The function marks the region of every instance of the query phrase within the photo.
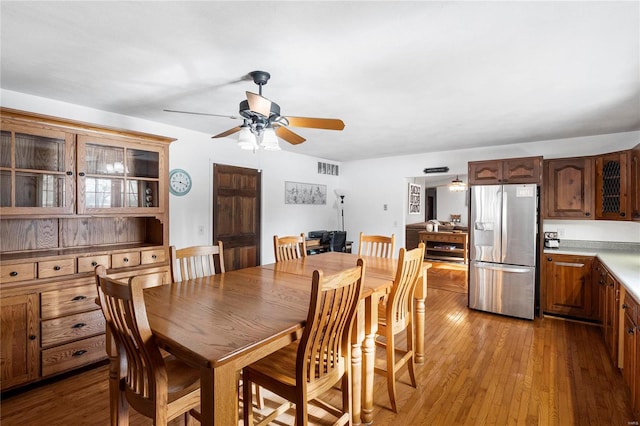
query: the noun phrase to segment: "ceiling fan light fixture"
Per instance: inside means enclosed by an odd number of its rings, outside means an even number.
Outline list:
[[[262,136],[261,145],[265,150],[272,151],[277,151],[281,150],[276,133],[272,127],[266,127],[262,132]]]
[[[251,130],[249,126],[243,125],[239,131],[238,144],[239,147],[244,150],[254,150],[258,149],[257,138]]]
[[[459,179],[459,176],[456,176],[456,178],[452,180],[452,181],[449,186],[450,191],[455,192],[460,192],[465,191],[467,186],[466,183]]]

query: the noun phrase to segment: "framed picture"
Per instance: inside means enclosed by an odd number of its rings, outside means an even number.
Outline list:
[[[327,196],[327,189],[326,185],[292,182],[285,181],[285,204],[303,204],[322,205],[326,204]]]
[[[421,214],[421,185],[414,184],[409,182],[408,201],[408,210],[409,214]]]

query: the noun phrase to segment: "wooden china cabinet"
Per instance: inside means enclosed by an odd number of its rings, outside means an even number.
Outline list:
[[[2,391],[83,366],[106,358],[104,318],[94,300],[97,295],[93,270],[99,264],[106,265],[109,273],[123,278],[141,272],[169,272],[168,251],[168,189],[167,185],[169,144],[174,140],[160,136],[100,127],[84,123],[2,108],[0,143],[0,255],[1,385]]]

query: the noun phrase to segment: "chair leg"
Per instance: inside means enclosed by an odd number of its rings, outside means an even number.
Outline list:
[[[243,396],[243,417],[244,425],[249,426],[253,426],[253,417],[252,394],[252,390],[253,384],[247,380],[246,374],[243,374],[243,384],[242,388]]]
[[[257,384],[253,384],[253,385],[255,389],[256,400],[257,400],[256,404],[259,410],[264,408],[264,398],[262,394],[261,389]]]
[[[307,426],[308,419],[307,408],[307,402],[303,395],[296,395],[295,410],[295,426]]]
[[[395,365],[395,344],[393,335],[388,335],[386,343],[387,367],[387,382],[388,392],[390,400],[391,406],[393,412],[397,413],[396,396],[396,391],[395,374],[396,370]]]
[[[414,334],[413,325],[413,321],[406,330],[407,334],[407,352],[411,354],[407,362],[408,364],[408,369],[412,386],[416,389],[417,385],[414,367],[414,360],[415,354],[413,344],[413,332]]]

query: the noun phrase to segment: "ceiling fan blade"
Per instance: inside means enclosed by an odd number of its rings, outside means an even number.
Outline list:
[[[242,119],[242,117],[238,116],[232,116],[219,114],[207,113],[196,112],[186,111],[174,110],[164,109],[165,112],[178,113],[196,115],[210,116],[227,118],[234,119]]]
[[[271,107],[271,101],[265,98],[260,95],[250,92],[246,92],[247,100],[251,111],[261,114],[266,117],[270,117]]]
[[[336,130],[343,130],[345,126],[344,122],[339,119],[322,118],[300,117],[294,117],[286,116],[286,118],[289,122],[289,126],[296,127],[315,128],[319,129]]]
[[[295,133],[285,127],[280,126],[275,128],[276,135],[287,142],[294,145],[299,144],[305,141],[306,139]]]
[[[213,138],[220,138],[228,136],[238,132],[241,128],[241,126],[238,126],[221,133],[214,136],[211,137]]]

